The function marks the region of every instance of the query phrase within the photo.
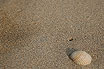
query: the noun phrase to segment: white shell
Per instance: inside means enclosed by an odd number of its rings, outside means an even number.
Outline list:
[[[89,54],[84,51],[77,51],[73,52],[70,56],[70,57],[76,64],[83,65],[87,65],[91,63],[92,58]]]

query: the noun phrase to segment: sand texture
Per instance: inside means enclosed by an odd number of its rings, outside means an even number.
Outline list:
[[[0,0],[0,69],[104,69],[104,0]],[[77,65],[70,59],[69,58],[67,54],[67,50],[71,48],[77,49],[79,50],[83,50],[87,52],[91,55],[93,59],[91,64],[86,66],[81,66]]]

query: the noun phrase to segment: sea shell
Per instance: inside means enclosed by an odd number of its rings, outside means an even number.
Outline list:
[[[83,65],[87,65],[91,63],[92,58],[89,54],[84,51],[77,51],[73,52],[70,56],[70,57],[76,64]]]

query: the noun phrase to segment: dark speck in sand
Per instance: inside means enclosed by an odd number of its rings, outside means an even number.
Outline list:
[[[69,41],[73,41],[73,40],[72,36],[70,39],[69,37]]]

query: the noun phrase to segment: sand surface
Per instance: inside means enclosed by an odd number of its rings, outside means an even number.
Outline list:
[[[104,0],[0,0],[0,69],[104,69]],[[66,51],[70,48],[75,48],[73,49],[83,50],[87,52],[91,55],[93,59],[91,64],[86,66],[81,66],[77,65],[71,61],[67,55]],[[69,40],[73,38],[72,42]]]

